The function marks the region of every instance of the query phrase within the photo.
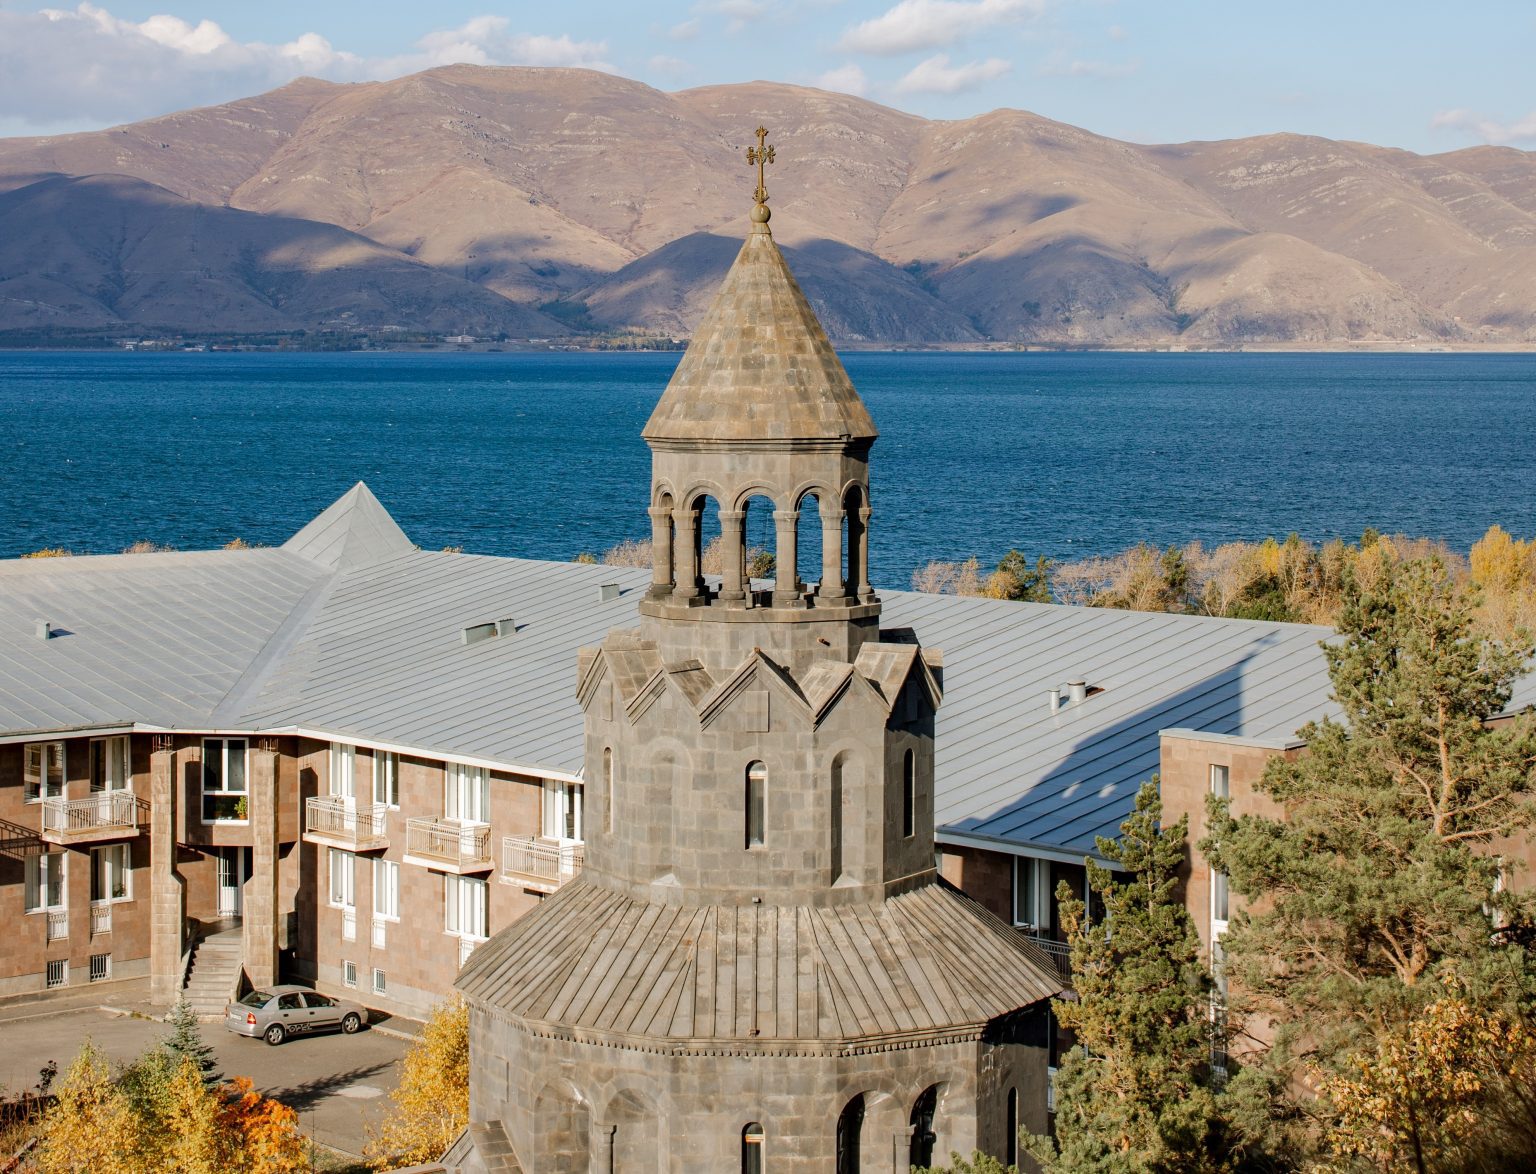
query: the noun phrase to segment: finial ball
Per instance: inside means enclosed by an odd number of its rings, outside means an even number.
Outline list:
[[[756,204],[753,208],[750,214],[750,218],[754,223],[765,224],[771,219],[771,210],[766,204]]]

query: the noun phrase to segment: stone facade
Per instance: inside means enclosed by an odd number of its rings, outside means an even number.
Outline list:
[[[577,693],[585,714],[587,858],[583,876],[475,953],[458,981],[471,1006],[471,1120],[500,1127],[528,1171],[891,1171],[976,1148],[1008,1156],[1010,1126],[1046,1127],[1048,1000],[1061,986],[1051,962],[985,909],[937,879],[933,835],[934,714],[942,698],[942,658],[905,631],[881,631],[879,601],[868,585],[868,456],[875,428],[769,234],[761,205],[750,236],[643,434],[652,449],[653,578],[636,631],[618,631],[579,657]],[[773,505],[779,579],[767,590],[745,576],[745,505],[754,496]],[[814,499],[823,524],[822,577],[812,586],[795,577],[797,513]],[[710,498],[719,505],[726,569],[717,584],[700,574],[701,516]]]

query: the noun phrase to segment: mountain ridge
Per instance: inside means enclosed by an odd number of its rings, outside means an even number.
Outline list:
[[[1482,146],[1434,155],[1294,134],[1164,145],[1130,144],[1007,107],[960,121],[931,121],[852,96],[767,81],[669,92],[592,70],[453,65],[383,82],[340,84],[305,78],[255,97],[79,135],[0,140],[0,193],[87,175],[125,175],[199,206],[272,219],[273,241],[310,241],[306,248],[266,246],[244,270],[206,233],[226,229],[249,246],[255,222],[204,217],[202,247],[220,273],[175,280],[173,265],[143,284],[195,329],[258,329],[243,313],[260,268],[314,288],[281,318],[294,328],[402,326],[480,332],[564,333],[540,308],[603,330],[687,334],[745,226],[751,178],[739,155],[759,121],[772,128],[780,155],[769,176],[775,231],[833,336],[844,341],[1112,345],[1374,342],[1536,343],[1536,153]],[[152,302],[119,299],[123,313],[87,295],[153,262],[105,248],[95,218],[187,217],[187,210],[124,186],[64,199],[6,201],[0,219],[9,237],[53,243],[0,249],[0,328],[178,326],[144,318]],[[352,306],[331,274],[355,269],[365,288]],[[202,280],[231,292],[219,310],[188,292]],[[111,211],[113,193],[133,209]]]

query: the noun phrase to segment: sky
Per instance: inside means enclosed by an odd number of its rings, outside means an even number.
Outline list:
[[[772,80],[843,91],[929,118],[960,119],[1006,105],[1135,142],[1175,142],[1291,131],[1433,152],[1486,143],[1536,149],[1536,0],[1394,0],[804,0],[580,0],[492,5],[482,0],[436,0],[429,4],[371,0],[112,0],[72,5],[0,0],[0,135],[51,134],[98,128],[263,92],[302,74],[360,83],[452,63],[573,66],[609,71],[670,91],[702,85]]]

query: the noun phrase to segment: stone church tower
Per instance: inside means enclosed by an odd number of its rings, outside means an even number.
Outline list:
[[[556,1172],[888,1172],[978,1147],[1005,1157],[1012,1128],[1045,1128],[1046,1001],[1062,987],[1051,964],[1011,929],[936,877],[933,832],[934,716],[942,696],[942,660],[906,630],[880,630],[880,602],[868,583],[869,455],[877,430],[772,237],[760,170],[750,235],[643,432],[651,450],[654,571],[637,630],[617,631],[578,657],[577,694],[585,713],[587,863],[581,876],[473,954],[457,984],[471,1006],[471,1133],[480,1150],[463,1168],[515,1169],[494,1155],[512,1150],[528,1174]],[[769,588],[747,578],[745,518],[753,498],[773,512],[777,578]],[[814,509],[820,519],[820,582],[806,586],[796,578],[798,518]],[[701,526],[711,501],[722,527],[724,575],[706,578],[701,570]]]

